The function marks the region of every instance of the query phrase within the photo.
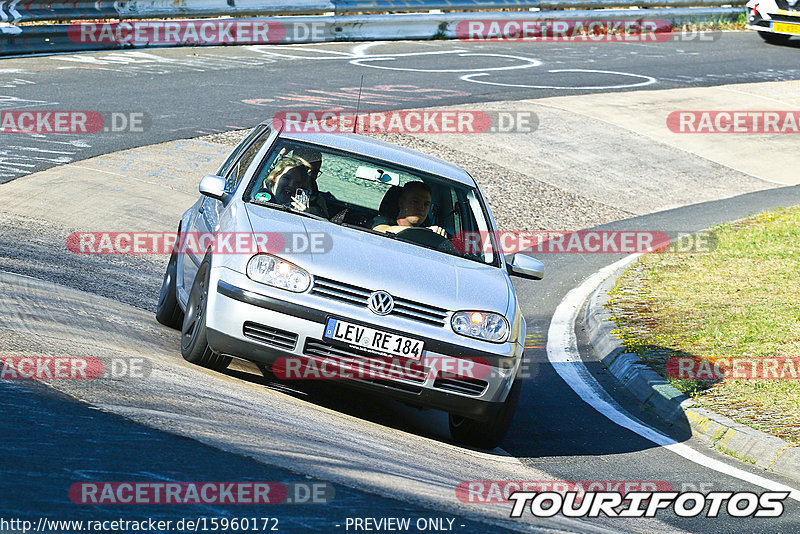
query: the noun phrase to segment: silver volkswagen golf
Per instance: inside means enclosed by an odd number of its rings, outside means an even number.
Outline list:
[[[451,434],[458,443],[492,449],[502,441],[511,423],[520,393],[521,379],[516,379],[524,351],[525,323],[509,274],[531,279],[542,279],[543,263],[523,254],[505,258],[498,247],[495,225],[484,198],[472,177],[465,170],[435,158],[359,135],[320,133],[288,133],[278,119],[260,124],[234,150],[216,174],[201,179],[199,200],[180,218],[177,241],[165,273],[156,316],[160,323],[182,330],[181,351],[185,360],[220,371],[235,357],[255,362],[263,371],[285,379],[325,379],[396,398],[411,405],[448,411]]]

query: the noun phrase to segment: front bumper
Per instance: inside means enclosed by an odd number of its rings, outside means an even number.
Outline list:
[[[517,343],[494,344],[484,343],[491,352],[418,333],[426,328],[414,329],[410,321],[399,319],[387,326],[385,318],[379,318],[367,311],[333,302],[319,302],[312,296],[292,294],[255,283],[240,273],[221,267],[212,270],[206,319],[209,345],[214,351],[229,354],[255,362],[271,364],[283,356],[338,367],[342,357],[369,361],[370,355],[355,349],[332,345],[323,339],[326,318],[332,316],[425,340],[422,362],[427,373],[417,378],[365,379],[356,378],[329,380],[335,383],[376,392],[417,406],[439,409],[462,416],[482,420],[491,419],[502,406],[515,377],[522,357],[523,347]],[[484,371],[476,374],[481,380],[465,380],[443,375],[433,363],[437,358],[468,359],[481,362]],[[307,296],[310,303],[299,303]]]
[[[764,32],[775,33],[789,35],[800,35],[800,4],[791,9],[784,9],[773,3],[755,2],[750,1],[746,9],[747,20],[746,29]],[[757,11],[753,10],[753,5],[758,5]]]

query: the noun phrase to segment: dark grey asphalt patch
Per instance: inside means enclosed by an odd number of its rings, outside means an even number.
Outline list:
[[[189,439],[152,429],[115,415],[100,411],[37,383],[0,383],[0,433],[3,437],[3,468],[0,474],[0,517],[32,520],[35,525],[40,516],[56,520],[94,521],[155,519],[176,521],[181,518],[194,519],[198,517],[257,518],[260,532],[264,517],[277,518],[279,532],[344,532],[347,517],[409,517],[412,526],[420,518],[454,519],[453,532],[511,532],[501,527],[477,522],[373,495],[339,485],[335,486],[335,498],[328,504],[222,505],[79,505],[70,501],[69,488],[75,482],[203,482],[313,482],[304,476],[210,447]],[[75,530],[63,529],[58,532],[71,532]]]

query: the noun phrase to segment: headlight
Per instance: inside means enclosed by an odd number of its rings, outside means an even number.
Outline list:
[[[264,254],[260,254],[254,256],[249,260],[246,271],[248,277],[255,281],[275,287],[299,293],[307,290],[311,281],[311,276],[303,269],[289,262],[275,256]]]
[[[451,319],[451,326],[456,333],[466,336],[493,342],[502,342],[506,340],[509,330],[508,322],[504,316],[495,313],[476,311],[461,311],[455,313]]]

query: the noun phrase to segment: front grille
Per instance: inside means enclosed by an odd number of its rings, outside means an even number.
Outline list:
[[[402,391],[410,393],[418,394],[423,390],[420,386],[402,382],[398,381],[374,380],[369,380],[369,382],[380,385],[385,387]]]
[[[458,377],[448,374],[450,376],[441,376],[437,377],[434,383],[434,388],[441,389],[457,393],[477,396],[482,394],[486,389],[488,385],[486,381],[478,379],[465,377]]]
[[[424,367],[415,369],[414,373],[406,373],[400,378],[395,378],[390,374],[386,373],[386,366],[383,362],[391,360],[390,356],[383,357],[358,349],[337,347],[318,340],[307,338],[303,353],[307,356],[322,359],[333,360],[340,364],[350,364],[350,367],[356,370],[364,369],[365,381],[416,393],[422,390],[416,384],[424,384],[429,369]],[[371,371],[375,378],[368,378]]]
[[[800,17],[789,16],[776,14],[771,14],[771,20],[778,22],[784,22],[796,24],[800,24]]]
[[[328,279],[316,277],[310,293],[323,297],[361,307],[366,308],[369,297],[372,291],[352,285]],[[447,315],[447,310],[393,296],[394,302],[394,310],[388,315],[394,315],[437,326],[444,326]]]
[[[263,325],[251,322],[245,322],[243,328],[243,334],[247,337],[263,344],[287,350],[294,350],[298,338],[298,334]]]

